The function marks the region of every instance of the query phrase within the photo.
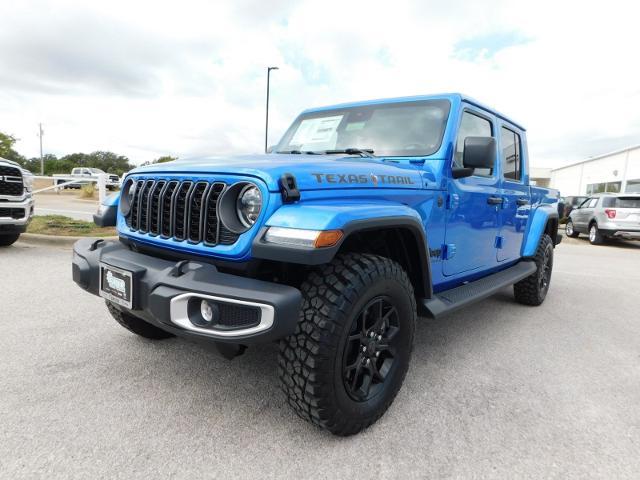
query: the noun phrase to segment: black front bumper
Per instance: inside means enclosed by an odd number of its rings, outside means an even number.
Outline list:
[[[297,324],[301,300],[301,292],[293,287],[219,272],[215,266],[205,262],[191,261],[176,262],[162,259],[136,252],[118,241],[102,241],[90,237],[75,242],[73,258],[73,280],[86,291],[99,296],[100,263],[132,272],[133,309],[117,306],[121,310],[143,319],[168,332],[195,340],[242,344],[262,343],[275,340],[293,333]],[[185,328],[173,322],[171,316],[171,300],[187,293],[194,293],[219,298],[222,302],[235,305],[241,302],[250,302],[266,306],[273,314],[273,324],[267,329],[259,332],[246,334],[241,330],[226,330],[226,334],[222,335],[214,329],[203,332]]]
[[[27,224],[22,225],[8,224],[0,224],[0,235],[18,234],[25,233],[27,229]]]

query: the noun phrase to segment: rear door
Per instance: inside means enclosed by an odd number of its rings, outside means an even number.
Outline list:
[[[497,263],[495,251],[495,240],[498,229],[498,194],[499,187],[498,168],[491,169],[476,169],[471,177],[450,180],[448,198],[443,270],[444,275],[449,276],[468,271],[479,272],[494,267]],[[495,137],[495,122],[492,116],[468,106],[464,108],[460,121],[454,156],[454,166],[462,167],[465,137],[473,136]]]
[[[529,216],[530,208],[530,193],[524,173],[526,171],[524,149],[521,134],[515,127],[504,123],[500,128],[500,167],[501,194],[503,202],[499,211],[500,228],[496,242],[497,250],[497,260],[500,262],[519,258],[525,230]]]

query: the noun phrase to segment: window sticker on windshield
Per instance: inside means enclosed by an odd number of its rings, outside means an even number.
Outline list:
[[[356,122],[348,123],[345,128],[345,131],[352,131],[359,130],[363,129],[366,123],[366,122],[362,121],[364,122]]]
[[[335,133],[338,126],[342,120],[343,115],[339,115],[329,117],[306,119],[301,122],[295,134],[289,144],[298,145],[303,145],[313,143],[323,143],[329,141]]]

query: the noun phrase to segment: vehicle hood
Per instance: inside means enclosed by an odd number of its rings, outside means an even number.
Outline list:
[[[435,176],[429,174],[430,168],[428,164],[416,166],[407,160],[392,160],[381,157],[371,158],[364,158],[352,156],[325,155],[266,154],[268,155],[222,156],[183,160],[145,166],[135,169],[130,173],[163,175],[180,174],[192,175],[203,174],[238,175],[258,178],[263,180],[271,191],[279,191],[279,179],[286,173],[294,174],[299,190],[309,190],[347,188],[423,188],[423,173],[427,178]]]

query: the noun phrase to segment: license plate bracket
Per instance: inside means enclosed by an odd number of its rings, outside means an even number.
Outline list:
[[[127,308],[132,309],[133,305],[133,273],[129,271],[125,270],[102,263],[100,263],[100,281],[99,292],[100,296],[110,301]]]

